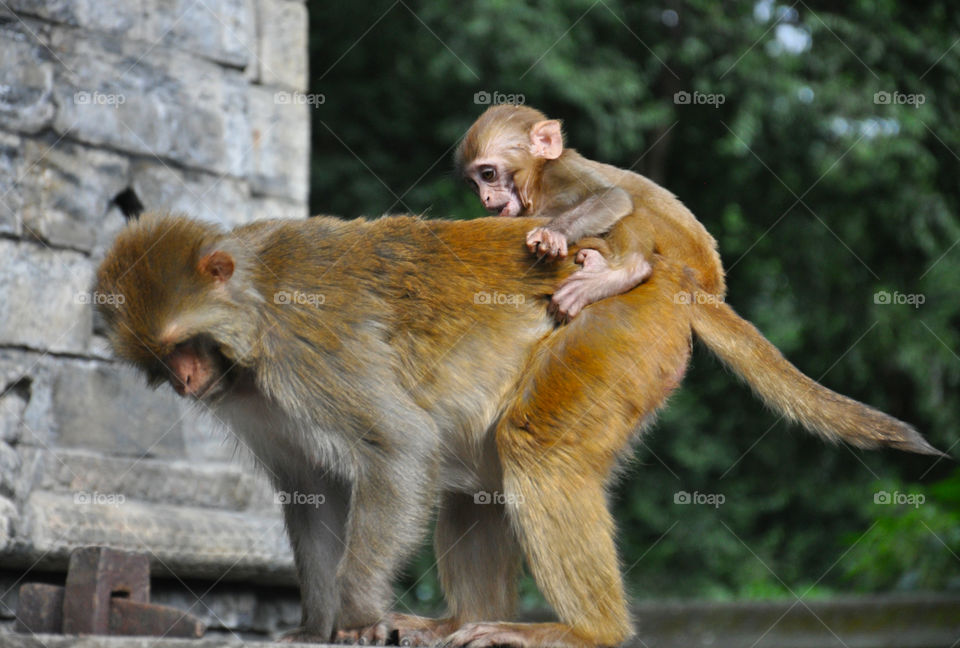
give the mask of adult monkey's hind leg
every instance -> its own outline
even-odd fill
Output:
[[[502,620],[514,618],[516,605],[516,587],[521,559],[520,549],[503,503],[478,500],[474,494],[446,493],[441,503],[434,540],[440,580],[449,608],[446,618],[436,619],[397,614],[390,615],[390,624],[396,629],[398,641],[405,646],[426,646],[435,644],[467,622],[486,620]]]
[[[650,418],[683,377],[690,354],[689,308],[676,303],[676,296],[684,287],[683,277],[660,263],[649,282],[621,296],[593,304],[567,327],[561,327],[543,345],[527,370],[516,397],[506,411],[497,429],[497,441],[504,472],[504,498],[524,554],[540,589],[558,615],[560,623],[525,624],[496,622],[467,624],[448,638],[448,643],[476,648],[498,645],[526,647],[546,645],[579,648],[618,645],[632,634],[614,542],[614,524],[607,506],[605,487],[639,424]]]

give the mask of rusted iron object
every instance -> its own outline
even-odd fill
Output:
[[[167,606],[115,598],[110,605],[109,635],[140,635],[191,638],[201,638],[207,629],[200,620],[186,612]]]
[[[15,632],[26,633],[55,633],[61,631],[64,594],[64,588],[60,586],[38,583],[28,583],[20,586],[15,628]]]
[[[149,560],[146,555],[99,547],[89,547],[76,550],[71,554],[66,581],[63,612],[63,633],[68,634],[109,634],[111,599],[116,597],[139,602],[148,602],[150,594]]]
[[[150,603],[149,559],[146,555],[99,547],[76,549],[71,555],[65,587],[30,582],[20,587],[16,631],[26,633],[45,633],[127,635],[199,638],[205,633],[206,626],[191,614],[171,607]]]

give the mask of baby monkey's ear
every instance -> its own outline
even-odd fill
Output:
[[[557,120],[544,120],[533,125],[530,131],[530,142],[531,154],[535,157],[551,160],[559,158],[563,151],[563,141],[561,123]]]

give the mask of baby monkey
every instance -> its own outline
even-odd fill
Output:
[[[547,223],[528,232],[526,242],[531,252],[553,258],[566,257],[569,245],[580,244],[576,259],[583,267],[564,281],[554,294],[551,307],[562,320],[574,317],[588,304],[628,291],[648,278],[656,255],[690,268],[699,288],[723,298],[723,271],[714,239],[672,194],[638,174],[587,159],[564,145],[560,123],[527,106],[499,105],[487,109],[470,128],[456,153],[457,167],[490,213],[505,217],[530,216],[547,218]]]

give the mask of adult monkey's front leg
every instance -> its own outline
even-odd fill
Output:
[[[359,468],[352,490],[346,537],[347,547],[337,573],[340,600],[335,639],[340,642],[382,644],[387,642],[394,628],[388,611],[393,600],[392,581],[401,565],[423,540],[435,496],[437,432],[432,421],[408,402],[408,408],[400,414],[397,408],[384,417],[370,437],[379,439],[377,443],[361,443],[356,447]]]

